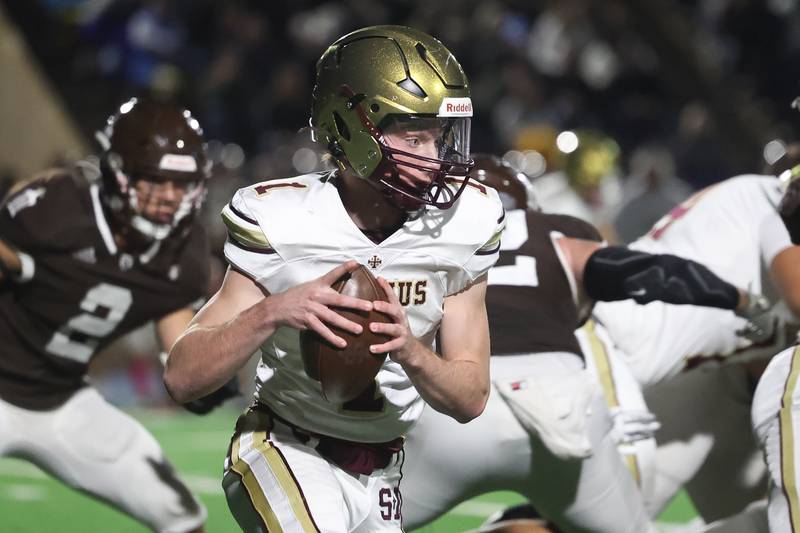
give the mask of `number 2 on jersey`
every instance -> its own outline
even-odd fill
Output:
[[[129,289],[104,283],[100,283],[89,290],[81,302],[80,307],[84,312],[72,318],[54,333],[46,347],[47,352],[82,363],[88,363],[97,348],[100,339],[112,332],[123,319],[132,304],[132,295]]]

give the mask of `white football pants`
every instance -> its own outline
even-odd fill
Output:
[[[408,436],[402,482],[404,527],[409,530],[428,523],[460,503],[482,493],[499,490],[513,490],[528,498],[540,513],[567,532],[643,533],[651,530],[640,492],[618,453],[610,433],[611,421],[602,394],[595,394],[587,427],[593,454],[584,460],[559,460],[537,438],[524,429],[493,385],[484,414],[464,425],[428,407]],[[572,373],[584,371],[581,359],[570,353],[548,353],[517,356],[491,357],[491,379],[523,379],[529,375],[557,380]]]
[[[26,410],[0,400],[0,455],[16,457],[30,461],[67,485],[100,500],[108,502],[155,531],[171,533],[182,533],[193,530],[205,523],[207,510],[197,501],[177,475],[153,437],[140,423],[104,400],[94,388],[85,386],[60,407],[47,411]]]

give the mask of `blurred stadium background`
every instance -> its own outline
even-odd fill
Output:
[[[307,122],[314,63],[326,45],[348,31],[364,25],[392,23],[412,25],[438,36],[459,58],[471,80],[476,111],[473,126],[473,151],[496,153],[535,179],[545,208],[571,210],[596,222],[611,241],[628,242],[645,231],[658,217],[696,189],[732,175],[780,167],[799,118],[789,105],[800,92],[800,11],[797,0],[439,0],[270,0],[5,0],[0,3],[0,191],[48,165],[85,157],[97,149],[92,136],[119,103],[134,94],[149,93],[186,102],[204,126],[216,166],[206,210],[209,235],[218,254],[225,235],[216,213],[234,190],[246,183],[320,169],[323,164],[302,128]],[[233,530],[218,484],[223,454],[238,404],[200,420],[176,411],[163,390],[152,334],[147,328],[113,347],[92,371],[99,388],[113,402],[131,409],[162,441],[167,452],[210,506],[212,531]],[[70,493],[22,462],[0,459],[0,528],[4,531],[142,531],[140,527],[113,511]],[[424,531],[457,531],[477,525],[488,513],[516,497],[494,494],[458,509],[443,522]],[[674,524],[692,519],[691,504],[682,497],[662,518]]]

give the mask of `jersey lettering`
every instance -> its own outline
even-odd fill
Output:
[[[419,280],[414,285],[414,305],[423,305],[426,300],[426,294],[427,280]]]
[[[123,319],[133,302],[132,294],[129,289],[104,283],[100,283],[89,290],[81,302],[80,307],[84,312],[72,318],[54,333],[45,349],[52,354],[83,363],[87,363],[95,352],[97,348],[99,340],[111,333]]]
[[[395,292],[401,305],[405,307],[409,305],[422,305],[426,302],[427,280],[408,281],[404,280],[388,281],[390,286]]]
[[[381,518],[385,521],[396,520],[402,520],[401,507],[402,509],[402,498],[399,487],[385,487],[380,489],[379,494],[379,505],[381,509]]]

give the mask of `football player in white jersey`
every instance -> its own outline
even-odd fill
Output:
[[[360,29],[337,40],[319,59],[310,120],[317,141],[325,143],[339,170],[266,182],[239,190],[222,214],[230,234],[224,250],[231,265],[222,286],[170,351],[164,383],[176,399],[184,402],[209,392],[230,378],[257,348],[262,351],[254,404],[238,421],[227,459],[223,483],[230,509],[244,531],[401,532],[400,493],[403,436],[420,415],[424,403],[463,423],[482,413],[489,393],[489,336],[484,300],[486,273],[496,260],[505,216],[496,191],[468,180],[471,103],[468,83],[462,68],[442,43],[421,31],[399,26],[379,26]],[[342,404],[326,401],[319,382],[305,374],[298,341],[301,330],[312,330],[339,348],[346,345],[334,328],[360,334],[361,326],[336,313],[337,308],[373,309],[391,316],[392,324],[370,323],[370,330],[388,336],[387,342],[371,346],[373,353],[390,353],[373,383],[358,398]],[[330,284],[360,264],[370,266],[390,302],[371,302],[340,295]],[[437,353],[432,348],[438,330]]]
[[[798,480],[800,476],[798,469],[798,423],[800,419],[800,388],[797,383],[800,372],[800,347],[794,346],[774,356],[759,380],[752,402],[752,425],[768,468],[769,502],[767,511],[769,530],[774,533],[789,533],[800,529],[800,499],[798,495]],[[781,174],[781,180],[786,190],[779,207],[779,211],[793,243],[800,245],[800,166],[795,166]]]
[[[763,315],[763,335],[746,338],[741,333],[746,320],[728,311],[653,303],[641,308],[629,302],[599,303],[593,312],[596,319],[603,324],[646,393],[647,404],[663,426],[656,435],[659,445],[655,461],[655,489],[648,506],[652,514],[658,514],[684,484],[702,517],[708,522],[728,516],[763,494],[765,469],[748,426],[753,379],[746,367],[738,365],[707,366],[679,375],[682,370],[707,359],[769,357],[791,342],[784,327],[768,327],[777,318],[770,313]],[[776,209],[782,194],[778,180],[772,176],[745,175],[726,180],[699,192],[673,210],[630,247],[649,252],[669,252],[698,261],[731,283],[768,296],[772,301],[782,299],[787,320],[800,309],[800,272],[795,267],[800,256],[800,248],[793,246]]]
[[[733,514],[764,494],[765,467],[757,451],[748,420],[753,383],[753,369],[758,363],[702,366],[690,372],[680,372],[699,361],[728,357],[730,362],[761,356],[770,357],[789,341],[786,328],[776,325],[778,317],[772,311],[763,313],[764,304],[755,297],[740,313],[760,326],[748,331],[746,319],[728,311],[690,306],[677,306],[655,302],[642,307],[631,301],[597,303],[593,315],[619,350],[615,350],[630,367],[640,385],[648,388],[645,400],[662,425],[656,436],[659,442],[654,465],[640,464],[642,470],[654,469],[653,490],[645,502],[652,517],[658,514],[682,486],[686,487],[702,517],[708,522]],[[631,248],[656,253],[672,253],[701,262],[727,281],[782,300],[787,320],[800,309],[800,273],[795,267],[800,256],[800,248],[792,245],[777,210],[782,194],[778,180],[772,176],[747,175],[729,179],[696,194],[657,223],[649,234],[632,244]]]
[[[406,527],[422,526],[469,497],[494,490],[514,490],[526,496],[540,512],[564,531],[643,532],[650,527],[639,489],[619,457],[605,400],[618,411],[624,393],[593,388],[581,356],[611,383],[621,378],[619,371],[610,376],[607,342],[593,325],[576,340],[575,329],[587,317],[593,300],[635,298],[644,303],[660,297],[669,301],[734,309],[749,301],[749,297],[698,264],[669,255],[646,254],[621,247],[604,247],[598,231],[588,223],[572,217],[526,209],[525,179],[489,156],[476,156],[475,180],[494,186],[507,205],[507,224],[497,265],[490,270],[487,303],[492,341],[491,373],[493,390],[484,414],[462,426],[428,409],[410,434],[406,449],[408,453],[404,474]],[[638,417],[639,432],[652,420]],[[635,425],[631,416],[627,427]]]

